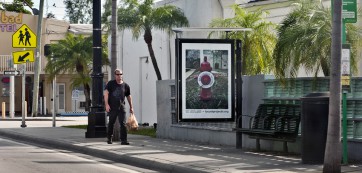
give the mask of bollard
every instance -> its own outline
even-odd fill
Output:
[[[4,119],[5,118],[6,110],[6,103],[4,102],[2,102],[2,118]]]
[[[39,97],[39,105],[38,103],[39,107],[38,110],[38,114],[42,114],[43,113],[42,109],[43,111],[43,97]]]
[[[43,104],[42,115],[46,115],[46,107],[47,109],[46,104],[46,97],[43,97]]]
[[[26,118],[28,114],[27,113],[27,101],[25,101],[24,104],[24,112]]]

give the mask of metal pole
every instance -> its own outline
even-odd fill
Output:
[[[34,117],[37,116],[38,110],[38,104],[39,86],[39,78],[41,67],[41,53],[40,49],[41,45],[42,25],[43,13],[44,0],[40,0],[39,11],[38,17],[37,34],[37,39],[36,56],[34,66],[34,77],[33,92],[32,115],[30,116]]]
[[[9,93],[10,97],[9,103],[10,102],[9,114],[10,118],[14,118],[14,113],[15,97],[15,88],[14,90],[15,82],[15,77],[16,76],[12,75],[10,77],[10,89]],[[15,72],[17,69],[17,65],[16,64],[14,65],[13,66]]]
[[[53,82],[52,86],[53,84],[53,94],[52,92],[53,97],[52,108],[53,108],[52,115],[52,126],[55,127],[56,127],[56,115],[55,108],[55,104],[56,98],[55,100],[56,94],[56,76],[54,76]]]
[[[102,62],[102,47],[101,42],[102,44],[101,37],[101,0],[94,0],[93,3],[93,23],[93,71],[92,75],[93,81],[92,79],[93,84],[92,91],[92,105],[95,106],[99,106],[103,108],[102,100],[103,98],[103,83]]]
[[[242,75],[241,77],[242,71],[242,59],[241,50],[242,52],[241,45],[241,40],[236,40],[236,83],[236,124],[237,128],[241,128],[242,126],[242,121],[241,117],[242,113]],[[242,148],[242,134],[241,132],[237,132],[236,135],[236,148]]]
[[[106,135],[106,116],[102,102],[103,98],[103,82],[102,63],[102,59],[101,24],[101,0],[93,0],[93,73],[91,74],[92,80],[92,102],[91,111],[88,115],[88,122],[87,131],[85,135],[86,138],[105,137]],[[97,129],[94,127],[97,126]]]
[[[343,151],[342,149],[343,154],[343,158],[342,161],[344,165],[348,164],[348,156],[347,139],[347,99],[347,92],[349,91],[343,90],[342,93],[342,145]],[[346,42],[346,31],[345,22],[342,18],[342,44],[345,44]]]
[[[9,106],[10,104],[9,110],[9,114],[10,118],[14,118],[14,94],[15,96],[14,83],[15,83],[14,76],[10,76],[10,90],[9,88],[10,101]]]
[[[6,103],[4,102],[2,102],[2,118],[5,119],[6,117]]]
[[[343,131],[342,129],[343,144],[342,142],[343,148],[343,164],[348,164],[348,156],[347,139],[347,97],[347,91],[343,91],[342,96],[342,125]]]
[[[22,122],[21,127],[23,128],[28,126],[25,123],[25,118],[26,114],[25,107],[26,106],[25,101],[25,76],[26,78],[25,74],[25,70],[26,66],[24,63],[22,66],[22,72],[21,70],[22,76]]]
[[[175,47],[175,88],[176,92],[175,97],[175,105],[176,117],[173,119],[172,124],[180,122],[179,121],[179,117],[181,112],[180,103],[181,105],[180,100],[181,96],[180,95],[180,79],[179,66],[181,63],[181,61],[179,55],[180,44],[180,40],[178,36],[179,32],[176,32]]]

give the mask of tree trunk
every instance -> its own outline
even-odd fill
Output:
[[[111,27],[111,73],[108,75],[111,75],[111,80],[115,79],[114,72],[117,67],[117,0],[112,0],[112,8]],[[120,141],[120,125],[117,117],[114,128],[113,133],[113,141]]]
[[[330,76],[330,72],[331,68],[328,64],[328,62],[327,62],[323,59],[322,58],[321,65],[322,71],[325,77],[326,76]]]
[[[329,113],[328,130],[327,135],[326,146],[324,160],[323,173],[341,173],[341,80],[341,48],[342,50],[341,41],[341,22],[342,0],[334,0],[332,6],[333,4],[333,11],[332,38],[331,64],[330,79],[330,90]]]
[[[152,45],[152,34],[150,29],[146,29],[144,35],[144,39],[147,45],[151,59],[154,69],[156,73],[157,77],[158,80],[162,80],[162,77],[156,60]]]

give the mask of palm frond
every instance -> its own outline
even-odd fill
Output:
[[[215,19],[210,23],[209,27],[247,28],[251,28],[253,30],[249,32],[231,32],[227,33],[223,32],[210,32],[208,37],[215,36],[219,36],[222,38],[236,39],[240,39],[243,43],[242,47],[243,67],[243,74],[247,74],[251,75],[264,73],[268,73],[273,69],[271,69],[273,61],[272,60],[273,50],[275,46],[276,40],[276,36],[273,30],[276,26],[272,23],[264,20],[263,16],[267,14],[267,12],[264,12],[259,9],[253,12],[248,12],[236,5],[232,6],[232,7],[235,12],[235,17],[226,19]]]
[[[310,0],[302,0],[297,3],[298,5],[286,17],[283,21],[281,27],[278,28],[278,33],[279,37],[274,54],[275,73],[278,78],[292,77],[296,77],[298,69],[302,67],[308,72],[316,76],[321,69],[326,77],[330,74],[331,52],[331,41],[332,33],[331,35],[332,25],[331,12],[329,8],[324,7],[321,3]],[[358,33],[358,29],[354,28],[354,25],[347,25],[347,40],[352,46],[351,62],[352,71],[356,72],[356,57],[357,47],[354,46],[361,40]]]

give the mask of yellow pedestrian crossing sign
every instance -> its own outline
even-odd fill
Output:
[[[36,44],[37,41],[36,36],[29,27],[25,24],[24,24],[13,34],[12,39],[12,47],[15,48],[36,48],[37,45]]]
[[[20,64],[28,62],[34,62],[34,54],[32,50],[29,50],[25,51],[21,51],[13,52],[12,54],[13,56],[13,60],[14,64]]]

